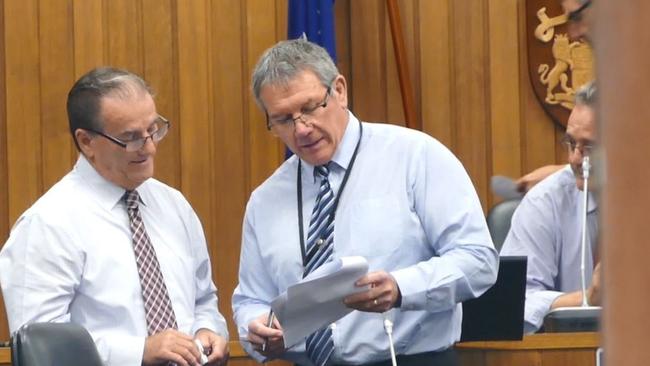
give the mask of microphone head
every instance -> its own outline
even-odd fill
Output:
[[[584,179],[588,179],[591,166],[589,156],[584,156],[582,162],[582,169],[583,177]]]

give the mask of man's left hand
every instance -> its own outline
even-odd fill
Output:
[[[378,271],[369,273],[354,284],[358,287],[370,286],[368,290],[363,292],[351,295],[344,299],[344,303],[349,307],[360,311],[373,312],[384,312],[394,307],[400,295],[399,287],[392,275],[384,271]]]
[[[208,356],[208,361],[207,365],[220,366],[226,365],[229,357],[228,341],[223,337],[208,329],[203,328],[195,333],[195,338],[199,340],[203,346],[205,351]]]

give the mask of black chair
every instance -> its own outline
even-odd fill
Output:
[[[103,366],[102,362],[93,340],[88,332],[79,325],[71,323],[32,323],[22,327],[12,336],[11,352],[12,366]]]
[[[499,203],[492,207],[488,213],[486,218],[489,231],[491,235],[495,247],[499,252],[509,231],[511,224],[511,219],[514,212],[522,199],[511,199]]]

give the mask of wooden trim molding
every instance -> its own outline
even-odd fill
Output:
[[[523,341],[488,341],[464,342],[456,344],[457,349],[521,350],[560,349],[579,349],[583,348],[587,349],[600,347],[601,342],[599,334],[594,332],[587,332],[583,333],[545,333],[528,335],[524,336]]]

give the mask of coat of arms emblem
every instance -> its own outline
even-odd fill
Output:
[[[566,127],[569,112],[573,108],[575,94],[580,87],[593,79],[594,73],[593,56],[591,46],[583,41],[572,41],[567,34],[566,29],[567,16],[563,12],[558,0],[527,0],[526,4],[529,74],[534,91],[543,108],[551,117],[554,121]]]

